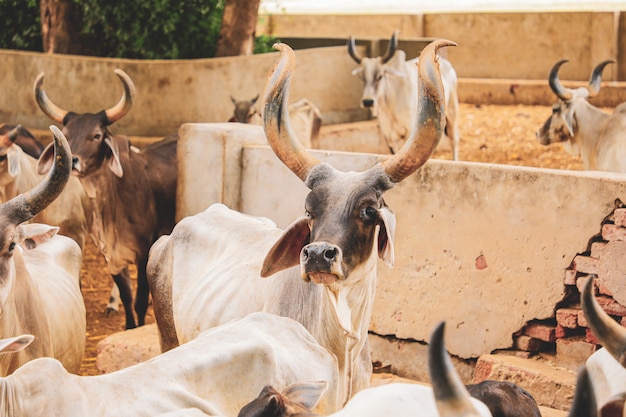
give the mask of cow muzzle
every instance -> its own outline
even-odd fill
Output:
[[[343,280],[345,277],[341,269],[342,252],[339,247],[323,242],[314,242],[304,247],[301,252],[300,258],[302,278],[306,281],[312,281],[317,284],[331,284],[338,280]]]
[[[82,165],[80,160],[81,159],[76,156],[73,156],[72,159],[72,170],[74,174],[81,173],[82,171]]]

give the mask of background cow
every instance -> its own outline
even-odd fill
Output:
[[[311,148],[318,140],[322,123],[321,111],[308,99],[302,99],[289,106],[289,110],[291,125],[294,130],[294,134],[306,148]],[[237,101],[231,95],[231,100],[234,106],[233,114],[228,122],[236,122],[259,125],[263,124],[262,116],[254,107],[259,95],[249,100]]]
[[[71,167],[71,157],[69,145],[59,130],[53,125],[55,162],[47,177],[32,189],[0,204],[0,270],[0,338],[11,337],[17,334],[28,333],[36,336],[35,342],[27,349],[18,353],[0,356],[0,375],[7,375],[28,361],[45,356],[57,358],[69,372],[79,372],[84,349],[86,325],[85,308],[79,286],[81,259],[81,252],[76,242],[67,237],[56,235],[58,228],[38,223],[24,224],[51,203],[62,191],[70,177]]]
[[[39,141],[35,137],[30,131],[20,125],[4,124],[0,128],[0,136],[5,135],[12,131],[16,131],[16,138],[12,141],[21,148],[29,155],[36,159],[40,156],[45,146]]]
[[[7,201],[19,194],[27,192],[43,180],[44,175],[38,173],[38,161],[17,145],[17,140],[20,136],[21,126],[17,125],[13,130],[0,136],[0,202]],[[59,196],[47,207],[35,216],[33,221],[59,227],[59,234],[73,238],[83,249],[88,230],[87,219],[85,215],[85,209],[89,206],[89,201],[78,179],[71,176],[66,186]]]
[[[298,219],[284,231],[267,219],[252,217],[217,204],[198,214],[181,220],[170,235],[160,238],[151,249],[148,270],[154,310],[159,330],[162,349],[166,350],[195,338],[200,331],[256,311],[266,311],[293,318],[302,323],[321,345],[329,349],[338,359],[341,382],[339,395],[343,404],[354,393],[369,385],[372,368],[367,338],[376,284],[377,257],[392,266],[395,217],[383,200],[383,194],[423,165],[432,154],[441,136],[443,125],[443,93],[436,55],[437,49],[454,43],[441,40],[427,46],[420,61],[420,113],[416,119],[414,132],[401,152],[363,172],[341,172],[312,156],[291,133],[289,112],[287,106],[290,78],[295,68],[295,54],[286,44],[275,45],[281,52],[280,61],[269,78],[265,93],[264,126],[268,141],[278,158],[311,189],[305,203],[306,215]]]
[[[135,88],[129,76],[117,68],[115,72],[123,84],[124,90],[122,97],[116,105],[97,114],[87,113],[79,114],[61,109],[49,100],[43,89],[43,72],[38,77],[34,86],[35,97],[41,110],[52,119],[63,124],[63,131],[67,137],[73,153],[73,172],[79,179],[91,203],[90,218],[92,234],[106,260],[110,272],[119,289],[126,316],[126,329],[144,324],[149,298],[145,270],[150,245],[161,235],[170,232],[175,222],[175,202],[177,173],[176,154],[177,138],[172,136],[154,143],[139,151],[132,148],[126,136],[112,134],[108,126],[125,116],[132,107]],[[133,314],[133,298],[128,267],[131,263],[137,266],[137,288],[135,306],[137,322]],[[40,157],[40,172],[45,172],[52,156],[47,148]]]
[[[388,49],[384,56],[372,58],[362,57],[357,53],[354,37],[348,38],[348,51],[353,60],[360,66],[352,72],[364,82],[364,88],[360,106],[371,109],[372,115],[377,118],[379,130],[391,153],[396,153],[401,147],[409,135],[415,115],[418,110],[416,98],[417,85],[418,81],[416,63],[419,59],[414,59],[407,61],[405,52],[397,49],[397,38],[398,30],[391,37]],[[458,123],[459,104],[457,90],[457,75],[450,62],[440,56],[439,61],[445,96],[445,141],[449,142],[453,155],[453,160],[458,160],[459,145],[460,137]]]
[[[152,359],[112,373],[94,376],[81,376],[70,374],[55,359],[43,358],[25,364],[10,376],[0,379],[0,417],[47,416],[80,417],[88,416],[111,417],[127,416],[140,417],[153,417],[163,415],[188,416],[182,410],[193,410],[191,415],[232,416],[268,382],[281,388],[303,378],[322,381],[329,386],[328,394],[320,402],[317,412],[328,413],[336,409],[336,398],[331,397],[338,379],[336,360],[327,350],[320,346],[300,324],[290,319],[264,313],[256,313],[244,318],[204,332],[192,341]],[[4,342],[4,349],[11,349],[19,345]]]
[[[560,60],[552,68],[549,75],[549,84],[559,101],[553,105],[552,114],[536,134],[540,143],[544,145],[561,142],[568,151],[574,155],[580,155],[585,169],[626,173],[626,103],[619,104],[610,115],[590,104],[587,99],[596,96],[600,90],[602,72],[605,66],[615,61],[611,60],[605,61],[596,66],[592,73],[588,86],[574,89],[565,88],[560,82],[558,75],[559,68],[568,60]]]

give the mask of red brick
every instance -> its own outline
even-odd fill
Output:
[[[555,331],[555,327],[549,325],[538,323],[528,323],[524,331],[524,334],[531,337],[547,342],[554,342],[556,339]]]
[[[596,345],[600,344],[600,343],[591,330],[587,328],[585,331],[585,341]]]
[[[576,255],[573,261],[573,266],[576,271],[588,274],[597,274],[598,268],[598,259],[586,256]]]
[[[577,271],[573,269],[568,269],[566,270],[565,271],[564,284],[567,285],[575,285],[576,283],[576,279]]]
[[[619,208],[614,210],[614,221],[615,225],[620,226],[626,226],[626,209],[624,208]]]
[[[602,239],[609,241],[613,240],[626,241],[626,227],[622,227],[612,224],[607,223],[602,226]]]
[[[584,286],[589,278],[589,275],[582,275],[577,278],[576,283],[577,288],[580,293],[584,292],[583,291]],[[592,287],[592,291],[593,295],[598,293],[597,283],[597,279],[593,279],[594,281]]]
[[[578,312],[578,323],[580,327],[588,327],[588,324],[584,316],[584,314],[582,310]]]
[[[600,278],[595,281],[595,283],[598,287],[598,293],[604,295],[611,296],[613,295],[611,290],[606,286],[606,284],[602,278]]]
[[[578,314],[579,310],[571,308],[561,308],[556,311],[556,319],[558,324],[564,327],[572,329],[578,327]]]
[[[591,354],[597,350],[596,344],[587,342],[578,338],[566,338],[556,340],[556,352],[555,361],[556,365],[567,368],[574,371],[577,371],[581,364],[585,363],[585,362]]]
[[[591,245],[590,256],[593,258],[600,258],[602,251],[606,246],[607,242],[593,242]]]
[[[623,317],[626,316],[626,307],[625,307],[618,303],[612,298],[607,296],[596,296],[596,299],[601,307],[609,314]]]
[[[537,352],[542,350],[545,348],[546,342],[540,340],[526,335],[522,335],[514,338],[514,345],[515,349],[522,351],[531,352]]]

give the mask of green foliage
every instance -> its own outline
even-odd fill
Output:
[[[105,2],[100,0],[74,0],[79,7],[82,15],[82,34],[92,38],[92,44],[98,48],[100,56],[145,59],[188,59],[214,56],[224,8],[224,0],[144,0],[140,1],[110,0]]]
[[[253,54],[260,54],[270,52],[274,52],[277,51],[272,48],[273,44],[281,41],[273,36],[265,35],[260,35],[255,38],[254,49]]]
[[[12,49],[36,51],[42,52],[42,45],[39,0],[0,0],[0,16],[2,16],[2,29],[0,32],[0,48],[5,49]]]

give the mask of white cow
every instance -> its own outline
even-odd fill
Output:
[[[585,364],[594,389],[595,398],[601,414],[610,415],[618,415],[608,411],[618,410],[621,416],[624,409],[626,397],[626,342],[626,329],[607,314],[600,306],[593,294],[593,278],[589,278],[585,284],[581,293],[581,304],[585,318],[592,332],[604,347],[598,350],[589,357]]]
[[[382,57],[369,58],[360,56],[356,50],[354,37],[348,38],[348,51],[353,60],[360,66],[351,72],[362,80],[364,87],[361,103],[361,107],[370,108],[373,116],[377,118],[380,133],[388,146],[391,153],[397,153],[411,132],[412,123],[418,110],[416,95],[418,79],[417,74],[417,58],[407,61],[405,52],[397,49],[397,38],[398,30],[392,35],[386,54]],[[456,72],[449,61],[440,57],[439,61],[445,96],[445,141],[449,143],[453,153],[453,160],[458,160],[459,145],[460,137],[458,123],[459,104],[457,89],[458,82]]]
[[[553,106],[551,115],[536,133],[537,138],[542,145],[563,142],[566,150],[576,156],[581,155],[584,169],[626,173],[626,103],[619,104],[611,115],[590,104],[587,99],[595,96],[600,92],[601,77],[604,67],[615,61],[609,60],[600,63],[594,70],[590,78],[589,86],[572,89],[563,87],[559,81],[558,70],[568,60],[561,60],[554,65],[550,72],[549,79],[549,85],[559,99]]]
[[[56,357],[70,372],[78,372],[84,351],[86,325],[85,308],[79,285],[81,261],[81,250],[76,242],[67,237],[56,235],[58,228],[38,223],[25,224],[54,200],[62,191],[69,178],[71,167],[71,154],[66,140],[57,128],[53,126],[56,165],[45,179],[33,189],[19,195],[0,205],[0,283],[0,338],[26,333],[35,335],[37,339],[28,349],[13,355],[0,356],[0,375],[7,375],[23,364],[33,359],[44,356]]]
[[[12,198],[31,189],[43,180],[44,175],[38,174],[37,167],[38,161],[24,151],[21,147],[14,143],[20,126],[17,126],[14,130],[0,137],[0,202],[7,201]],[[54,202],[36,216],[33,221],[47,224],[59,227],[59,234],[73,238],[83,249],[88,228],[84,208],[89,206],[89,201],[78,179],[72,176],[63,191]]]
[[[295,65],[295,53],[286,45],[280,43],[281,59],[268,82],[264,115],[266,136],[275,153],[311,190],[305,202],[306,214],[283,231],[266,219],[254,218],[231,210],[221,204],[213,205],[203,212],[180,221],[169,236],[163,236],[151,247],[148,266],[148,276],[162,349],[166,350],[196,337],[202,330],[255,311],[267,311],[293,318],[302,323],[321,345],[329,349],[338,359],[341,380],[340,395],[342,403],[354,393],[369,385],[372,370],[367,338],[376,285],[377,257],[392,266],[395,217],[383,200],[383,193],[411,174],[427,161],[437,144],[443,128],[443,92],[436,59],[436,49],[453,43],[441,40],[428,45],[420,62],[421,89],[419,98],[423,111],[417,119],[414,133],[401,152],[363,172],[341,172],[313,157],[292,134],[289,124],[289,113],[283,100],[287,101],[289,80]]]
[[[291,121],[291,125],[294,130],[294,134],[306,148],[311,148],[318,140],[322,123],[321,111],[308,99],[302,99],[289,106],[289,113]],[[261,115],[254,106],[260,95],[257,96],[249,100],[237,101],[231,95],[231,100],[234,106],[233,114],[228,122],[235,122],[258,125],[263,125],[263,120]]]
[[[432,334],[429,349],[429,370],[432,386],[406,383],[393,383],[365,389],[356,394],[343,409],[328,417],[379,417],[383,416],[404,417],[491,417],[492,415],[484,403],[471,397],[454,368],[443,343],[444,333],[444,326],[441,322]],[[304,382],[289,385],[282,393],[270,386],[264,387],[259,396],[242,408],[238,417],[295,417],[299,415],[311,415],[311,406],[317,398],[314,394],[321,395],[324,391],[318,382]]]
[[[282,388],[304,377],[324,381],[331,388],[319,404],[318,412],[328,413],[337,407],[332,394],[338,378],[336,359],[319,345],[299,323],[287,318],[264,313],[257,313],[206,331],[192,341],[152,359],[112,373],[93,376],[80,376],[68,373],[56,359],[41,358],[25,364],[11,375],[0,379],[0,417],[83,417],[87,416],[110,417],[128,416],[139,417],[203,415],[214,416],[232,416],[269,381]]]

